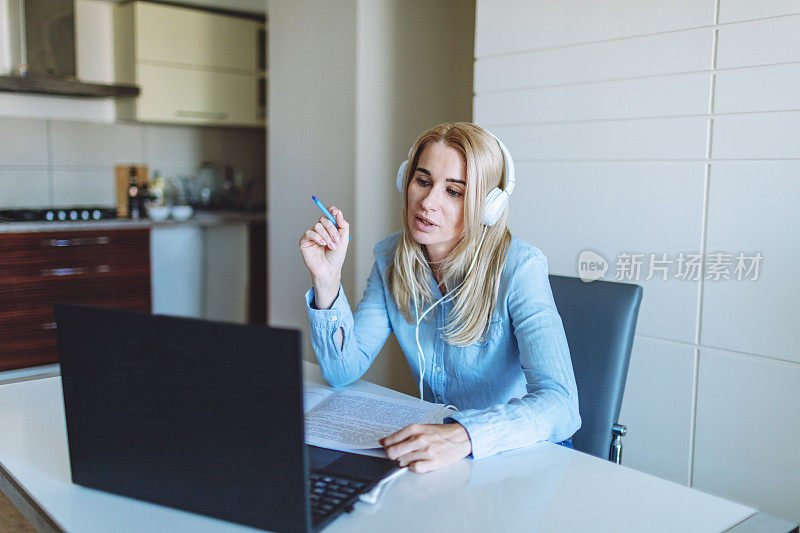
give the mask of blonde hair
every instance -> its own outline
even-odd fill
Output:
[[[419,301],[424,309],[415,310],[414,314],[420,313],[437,299],[425,281],[430,268],[422,246],[412,239],[407,219],[407,205],[408,185],[417,167],[419,157],[425,146],[434,142],[456,149],[463,156],[466,163],[466,183],[464,199],[464,236],[441,265],[442,281],[454,303],[450,317],[444,329],[444,340],[452,345],[467,346],[480,340],[486,331],[497,302],[500,278],[511,236],[507,226],[507,208],[495,224],[485,228],[482,223],[486,194],[495,187],[504,188],[506,178],[503,174],[503,155],[494,137],[478,126],[470,123],[459,122],[440,124],[423,133],[414,144],[406,170],[403,189],[403,231],[394,251],[388,274],[389,290],[398,308],[409,323],[415,323],[416,319],[412,314],[412,305]],[[452,290],[461,283],[456,292]]]

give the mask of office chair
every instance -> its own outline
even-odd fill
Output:
[[[584,282],[578,278],[549,275],[554,299],[565,329],[577,385],[582,426],[572,439],[574,449],[620,464],[622,456],[622,438],[627,428],[618,422],[624,391],[636,324],[643,291],[640,285],[602,281]]]

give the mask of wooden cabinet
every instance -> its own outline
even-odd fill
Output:
[[[132,230],[56,232],[0,234],[0,348],[0,371],[58,362],[53,307],[54,302],[67,302],[123,308],[149,312],[151,305],[150,280],[149,229]]]
[[[117,118],[150,122],[261,127],[265,124],[264,109],[265,104],[264,37],[265,27],[263,21],[204,11],[193,8],[138,1],[116,6],[114,10],[115,60],[117,82],[134,83],[141,88],[140,97],[133,99],[122,99],[117,102]]]

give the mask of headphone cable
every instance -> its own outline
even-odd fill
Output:
[[[438,300],[433,304],[419,316],[417,303],[416,292],[412,278],[412,293],[414,300],[415,314],[417,318],[415,330],[415,338],[418,350],[418,363],[420,371],[419,384],[419,389],[420,399],[424,401],[423,392],[423,387],[426,361],[419,338],[419,327],[421,322],[430,311],[440,303],[451,300],[455,298],[463,284],[465,283],[473,268],[479,254],[486,235],[487,226],[484,226],[480,240],[477,249],[463,280],[452,290]]]

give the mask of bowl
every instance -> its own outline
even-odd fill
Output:
[[[188,205],[178,205],[171,208],[171,214],[174,219],[179,221],[183,221],[189,219],[193,214],[193,208]]]
[[[152,206],[147,209],[147,215],[152,221],[159,222],[163,221],[167,219],[170,213],[170,209],[165,206]]]

